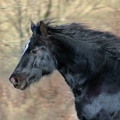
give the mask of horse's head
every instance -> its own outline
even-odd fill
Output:
[[[50,46],[51,37],[48,33],[46,25],[41,21],[40,23],[36,25],[32,22],[31,23],[31,29],[33,33],[33,34],[30,39],[26,45],[26,46],[23,53],[22,57],[20,61],[12,75],[11,75],[9,79],[10,81],[14,86],[14,87],[22,90],[28,87],[30,84],[35,82],[39,80],[42,76],[47,75],[53,72],[55,69],[56,64],[55,63],[55,59],[52,54],[50,49],[51,44]]]

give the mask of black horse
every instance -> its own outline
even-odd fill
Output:
[[[110,33],[106,32],[102,32],[94,30],[89,29],[81,24],[75,23],[58,26],[52,26],[50,22],[41,21],[36,25],[31,21],[31,29],[33,33],[29,41],[26,46],[21,59],[15,70],[11,76],[9,80],[14,86],[16,88],[23,90],[27,88],[31,84],[39,80],[43,76],[51,74],[56,69],[61,73],[67,83],[71,88],[74,94],[75,98],[75,104],[78,117],[81,120],[120,120],[120,114],[119,116],[120,110],[120,38]]]

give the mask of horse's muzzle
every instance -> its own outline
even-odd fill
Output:
[[[27,77],[24,75],[16,74],[12,74],[10,78],[9,77],[10,82],[14,85],[15,88],[23,90],[27,87],[27,80],[26,82]]]

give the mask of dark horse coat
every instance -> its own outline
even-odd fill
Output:
[[[70,87],[74,94],[75,98],[75,105],[78,117],[81,120],[120,120],[120,71],[120,38],[110,33],[106,32],[102,32],[94,30],[89,29],[79,24],[75,23],[69,24],[70,25],[52,26],[49,22],[45,24],[42,20],[36,26],[32,21],[31,25],[31,29],[33,33],[30,39],[25,48],[24,52],[20,61],[12,75],[11,74],[10,80],[16,89],[17,88],[23,90],[27,87],[34,82],[38,81],[42,76],[50,74],[56,69],[62,74],[65,80]]]

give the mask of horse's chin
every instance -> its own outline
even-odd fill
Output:
[[[42,75],[37,78],[34,77],[36,76],[32,76],[30,77],[26,80],[23,81],[25,82],[23,82],[19,85],[15,85],[13,86],[17,89],[23,90],[27,89],[30,85],[36,83],[37,82],[44,77],[48,75],[47,74],[43,74],[45,75]]]

